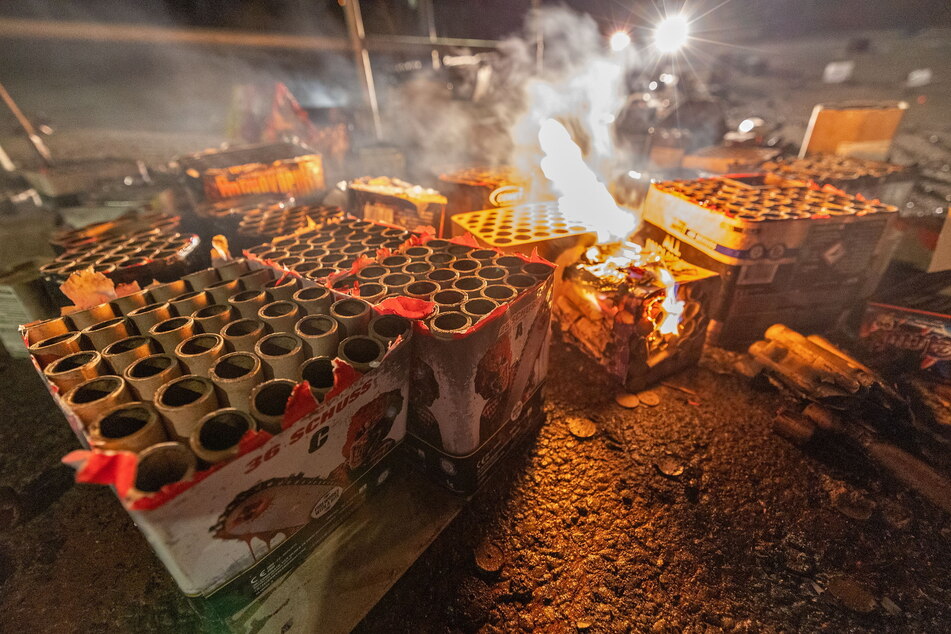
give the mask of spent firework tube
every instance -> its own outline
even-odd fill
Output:
[[[279,434],[282,430],[282,421],[289,401],[297,381],[278,378],[266,381],[255,387],[250,396],[250,414],[257,422],[260,428],[273,434]]]
[[[209,371],[208,376],[224,396],[227,406],[246,412],[250,411],[250,397],[252,390],[264,381],[264,374],[263,365],[260,359],[252,353],[239,351],[224,355],[218,359]]]
[[[107,375],[90,379],[77,385],[65,395],[64,401],[67,406],[85,426],[89,425],[105,411],[119,404],[130,402],[132,398],[126,382],[120,376]]]
[[[42,368],[61,358],[81,351],[81,332],[67,332],[67,333],[56,335],[39,341],[29,346],[28,350]]]
[[[226,353],[225,340],[221,335],[213,333],[205,333],[192,336],[179,344],[175,349],[174,354],[188,370],[192,374],[207,376],[210,369],[218,359]]]
[[[81,351],[60,358],[52,362],[44,368],[43,373],[48,380],[59,388],[60,393],[64,394],[72,388],[85,381],[100,376],[103,372],[103,365],[100,353],[93,351]]]
[[[133,363],[137,360],[154,354],[159,348],[152,338],[147,336],[136,335],[115,342],[109,345],[101,351],[101,355],[106,364],[111,368],[114,374],[121,375]]]
[[[285,379],[298,381],[298,369],[306,356],[306,352],[302,340],[293,334],[280,332],[268,335],[259,340],[255,346],[255,354],[264,362],[265,376],[269,379]]]
[[[199,421],[205,415],[220,407],[212,382],[207,377],[195,375],[184,375],[160,387],[156,392],[154,398],[155,407],[170,425],[170,432],[178,440],[186,442]]]
[[[135,401],[117,405],[103,412],[88,428],[92,447],[104,450],[140,452],[154,445],[169,440],[159,414],[150,402]]]
[[[260,308],[257,314],[257,318],[270,328],[273,333],[283,332],[293,332],[294,326],[299,320],[301,316],[301,311],[296,303],[289,301],[275,301]]]
[[[244,318],[231,322],[222,329],[220,333],[231,348],[236,351],[253,352],[258,341],[267,333],[264,324],[256,319],[252,319]]]
[[[197,310],[190,315],[203,333],[220,333],[225,326],[235,320],[235,313],[229,305],[225,304],[214,304]]]
[[[190,479],[194,474],[197,468],[197,460],[194,454],[183,444],[179,442],[164,442],[151,446],[139,454],[134,482],[130,493],[130,497],[140,497],[157,492],[164,486]]]
[[[334,372],[333,357],[329,356],[318,356],[305,361],[301,366],[300,371],[302,380],[307,381],[313,395],[318,402],[322,402],[327,393],[334,387]]]
[[[189,445],[192,451],[201,462],[208,465],[212,465],[232,459],[238,455],[240,448],[240,441],[246,432],[257,428],[256,422],[247,412],[234,408],[222,408],[206,415],[199,422],[189,439]]]
[[[152,401],[159,388],[170,381],[183,375],[182,369],[176,357],[172,354],[162,353],[139,358],[129,365],[123,373],[123,377],[140,401]]]

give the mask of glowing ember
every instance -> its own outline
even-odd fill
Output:
[[[599,241],[603,242],[623,239],[635,229],[636,218],[620,209],[604,185],[585,162],[580,149],[563,125],[554,119],[545,119],[539,128],[538,137],[544,156],[541,162],[541,168],[559,195],[559,211],[567,217],[593,227],[597,232]]]

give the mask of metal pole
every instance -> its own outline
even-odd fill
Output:
[[[37,153],[48,168],[52,162],[51,155],[43,140],[36,131],[27,117],[23,114],[2,83],[0,83],[0,97],[15,117],[27,135]]]
[[[377,140],[382,140],[383,136],[382,125],[369,55],[365,43],[366,38],[359,0],[342,0],[346,20],[356,64],[361,77],[365,100],[370,109],[373,118],[374,130]]]
[[[144,44],[182,44],[266,48],[319,51],[346,51],[352,48],[348,38],[333,36],[309,36],[273,33],[257,33],[225,29],[210,29],[159,27],[130,24],[106,24],[83,22],[64,22],[0,17],[0,37],[19,39],[47,39]],[[377,35],[364,39],[365,48],[372,51],[412,51],[460,47],[491,49],[498,47],[499,41],[468,38],[392,35]]]
[[[427,30],[430,42],[434,44],[437,42],[437,35],[433,4],[432,0],[419,0],[419,5],[421,18]],[[440,55],[438,49],[434,48],[431,50],[432,66],[434,70],[438,70],[441,65]]]
[[[536,73],[541,74],[543,70],[544,48],[544,40],[539,16],[538,14],[541,8],[541,0],[532,0],[532,7],[534,14],[536,26],[535,33],[536,55]]]

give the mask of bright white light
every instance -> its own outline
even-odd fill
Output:
[[[622,51],[630,45],[631,41],[630,35],[624,31],[617,31],[611,35],[609,40],[611,49],[616,52]]]
[[[750,119],[745,119],[739,124],[738,128],[739,132],[743,133],[747,133],[751,131],[755,126],[755,122]]]
[[[652,91],[657,90],[658,86],[658,85],[657,81],[651,81],[648,86],[649,90]]]
[[[672,15],[666,17],[659,23],[654,32],[654,45],[659,52],[667,54],[676,52],[685,45],[689,37],[689,25],[687,19],[681,15]]]

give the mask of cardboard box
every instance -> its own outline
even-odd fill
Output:
[[[592,269],[601,272],[601,267],[587,267],[584,261],[566,268],[554,305],[554,316],[564,338],[605,368],[631,391],[637,391],[699,361],[706,337],[710,307],[715,305],[719,284],[716,274],[669,257],[660,262],[645,253],[643,260],[632,260],[631,264],[644,271],[644,282],[633,283],[625,273],[619,284],[607,276],[593,274]],[[663,332],[661,326],[667,317],[665,305],[668,289],[658,279],[660,267],[670,272],[677,312],[676,332]]]
[[[390,348],[380,365],[343,388],[341,392],[307,411],[276,435],[248,431],[242,441],[244,453],[230,461],[200,472],[185,484],[173,484],[158,493],[135,499],[122,499],[122,503],[183,592],[195,600],[201,612],[222,620],[241,608],[305,560],[316,545],[388,478],[396,448],[405,437],[411,354],[409,341],[402,341]],[[66,405],[56,386],[48,383],[38,364],[33,364],[83,446],[90,447],[83,423]],[[96,451],[66,457],[82,465],[109,455]]]
[[[439,180],[446,183],[445,190],[448,199],[444,225],[438,228],[440,237],[451,237],[452,233],[452,218],[458,214],[500,207],[507,207],[524,203],[528,201],[528,180],[512,166],[498,166],[496,167],[476,167],[464,169],[440,175]]]
[[[816,153],[837,154],[878,161],[888,160],[892,140],[908,107],[908,103],[901,101],[895,102],[883,101],[865,103],[817,104],[814,109],[804,137],[799,157],[803,157]]]
[[[820,191],[760,176],[653,183],[644,204],[644,222],[639,237],[648,249],[658,249],[720,274],[719,302],[711,309],[710,343],[727,347],[743,348],[757,339],[772,324],[781,323],[802,331],[826,331],[874,285],[870,278],[881,273],[875,263],[889,222],[896,216],[896,208],[883,205],[866,206],[861,213],[819,214],[804,212],[787,216],[771,212],[759,218],[745,218],[752,201],[771,194],[807,201],[827,198],[851,205],[867,205],[843,194]],[[738,212],[712,198],[700,205],[689,195],[677,191],[709,186],[739,195]]]
[[[849,194],[877,200],[891,205],[902,206],[911,195],[915,182],[915,174],[913,168],[895,164],[860,159],[842,155],[822,154],[812,154],[804,158],[783,158],[767,161],[760,165],[759,169],[787,179],[832,186]]]
[[[375,178],[365,177],[348,182],[349,200],[348,206],[351,213],[364,220],[400,226],[411,230],[421,226],[439,227],[443,222],[443,216],[446,205],[446,198],[436,190],[416,186],[401,180],[384,177]]]
[[[447,340],[438,339],[419,327],[414,335],[414,363],[409,410],[408,435],[404,453],[444,485],[456,492],[472,494],[491,473],[495,464],[517,447],[520,441],[537,429],[544,420],[543,390],[547,373],[552,291],[552,280],[548,279],[514,299],[501,314],[480,324],[464,337]]]
[[[867,306],[859,333],[860,339],[867,353],[881,366],[896,373],[919,372],[931,379],[951,384],[951,315],[881,303],[870,302]]]

